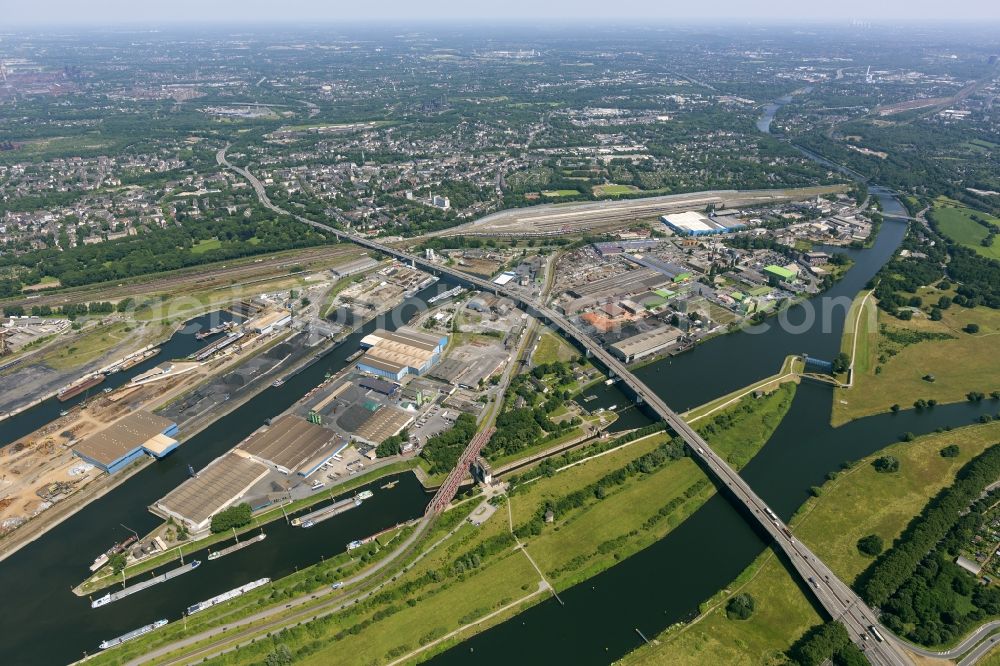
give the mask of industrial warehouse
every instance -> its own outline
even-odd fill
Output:
[[[409,374],[421,375],[437,362],[448,341],[448,336],[429,335],[407,327],[401,327],[394,332],[390,332],[380,329],[364,337],[361,342],[361,347],[367,351],[358,361],[356,366],[359,371],[397,381]]]
[[[335,448],[341,438],[334,432],[292,414],[286,414],[274,420],[270,425],[255,432],[238,447],[237,451],[286,475],[297,474],[303,477],[307,477],[338,452]],[[346,448],[348,442],[344,441],[340,449]]]
[[[689,236],[699,236],[736,231],[745,228],[745,224],[738,219],[730,216],[709,216],[693,211],[669,214],[661,216],[661,221],[676,233]]]
[[[676,343],[683,334],[680,330],[671,326],[662,326],[655,329],[632,336],[611,345],[611,350],[626,363],[632,362],[664,351]]]
[[[177,432],[177,425],[171,420],[141,410],[133,413],[85,439],[73,448],[74,454],[84,460],[109,473],[114,473],[146,454],[160,459],[177,447],[178,443],[173,437]]]
[[[197,533],[207,530],[214,515],[234,504],[244,496],[250,488],[268,474],[268,468],[263,464],[234,452],[230,452],[212,462],[192,478],[186,481],[150,507],[153,513],[167,519],[173,518],[193,533]]]

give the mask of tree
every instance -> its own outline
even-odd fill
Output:
[[[959,456],[960,451],[960,447],[956,444],[950,444],[941,449],[939,453],[940,453],[941,457],[947,458],[951,458]]]
[[[740,620],[745,620],[751,617],[755,609],[755,600],[749,593],[739,593],[728,600],[726,607],[726,614],[729,619]]]
[[[267,655],[264,660],[264,666],[287,666],[293,663],[293,656],[288,647],[283,644],[279,644],[276,649],[269,653]]]
[[[124,570],[127,562],[127,556],[123,553],[118,553],[110,557],[109,561],[115,574],[119,573]]]
[[[980,328],[978,324],[974,323],[968,323],[964,328],[965,332],[971,334],[975,334],[979,332]]]
[[[857,545],[858,551],[867,556],[874,557],[881,553],[884,548],[883,538],[875,534],[870,534],[858,540]]]
[[[832,371],[835,373],[842,373],[847,371],[850,366],[850,356],[842,351],[832,362]]]
[[[406,429],[396,435],[388,437],[380,443],[376,449],[376,456],[380,458],[396,455],[402,453],[402,446],[408,437]]]
[[[900,464],[897,458],[890,455],[886,455],[876,459],[872,464],[876,471],[882,473],[890,473],[898,471]]]
[[[241,503],[223,510],[212,517],[210,530],[214,533],[223,532],[249,524],[252,518],[252,510],[248,503]]]

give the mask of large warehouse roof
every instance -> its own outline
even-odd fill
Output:
[[[134,451],[148,441],[172,428],[175,424],[169,419],[140,410],[125,417],[106,428],[85,439],[74,447],[74,451],[89,459],[108,466]]]
[[[337,437],[336,433],[291,414],[286,414],[273,421],[270,426],[251,435],[239,448],[260,461],[273,465],[286,473],[290,473],[314,458],[324,447],[331,446]]]
[[[658,351],[675,342],[682,334],[680,330],[670,326],[662,326],[655,329],[629,337],[612,345],[612,349],[627,360],[633,360]]]
[[[186,522],[194,530],[204,529],[213,515],[233,504],[239,499],[258,481],[268,473],[267,467],[252,459],[231,452],[211,462],[194,477],[189,479],[154,504],[153,508]]]
[[[384,407],[374,413],[362,423],[355,433],[357,438],[373,444],[377,444],[394,435],[413,422],[414,417],[405,411],[391,407]]]

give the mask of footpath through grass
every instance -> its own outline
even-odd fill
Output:
[[[835,426],[868,415],[888,411],[894,403],[907,410],[918,399],[932,399],[942,403],[965,401],[967,392],[976,391],[987,394],[1000,388],[1000,311],[984,307],[967,308],[954,305],[942,311],[940,321],[933,321],[924,310],[918,310],[908,322],[878,310],[877,331],[868,331],[867,367],[859,362],[850,389],[835,389],[831,421]],[[936,303],[953,292],[930,287],[921,289],[916,295],[926,304]],[[972,323],[979,327],[977,333],[968,333],[965,328]],[[859,338],[859,360],[864,346]]]

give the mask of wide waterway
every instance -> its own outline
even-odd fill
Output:
[[[393,491],[379,491],[360,508],[304,531],[278,522],[266,528],[269,539],[180,577],[95,611],[69,591],[84,576],[90,559],[127,534],[123,524],[143,534],[159,522],[145,508],[185,479],[189,463],[197,470],[258,428],[264,418],[280,412],[321,381],[327,370],[340,370],[362,336],[379,324],[391,329],[412,315],[420,301],[412,298],[390,321],[369,324],[317,363],[287,379],[283,387],[269,389],[184,443],[172,456],[155,464],[0,564],[0,625],[4,630],[4,663],[49,664],[70,661],[95,648],[98,642],[162,617],[177,619],[185,606],[261,576],[278,577],[342,550],[345,543],[420,514],[426,498],[408,473]],[[436,658],[441,663],[468,663],[471,649],[478,663],[508,663],[511,645],[540,660],[587,664],[607,663],[640,644],[637,627],[649,636],[695,612],[699,603],[730,582],[767,544],[724,496],[716,496],[664,539],[600,575],[561,594],[566,606],[547,601]],[[848,250],[856,264],[832,290],[790,310],[787,320],[793,327],[807,320],[811,307],[819,313],[818,320],[798,331],[769,322],[770,331],[758,334],[743,332],[710,339],[692,352],[643,368],[636,374],[678,411],[698,405],[777,371],[786,354],[803,352],[830,360],[838,351],[847,303],[893,253],[904,235],[905,223],[887,218],[872,249]],[[942,426],[962,426],[996,406],[989,403],[939,406],[931,410],[868,417],[835,430],[828,425],[832,390],[823,384],[802,384],[788,415],[768,444],[743,471],[743,475],[777,513],[787,518],[832,468],[885,446],[906,430],[923,434]],[[614,387],[599,386],[589,408],[625,404],[626,398]],[[878,193],[888,214],[903,212],[900,206],[885,193]],[[633,408],[624,415],[629,425],[641,425],[645,418]],[[822,303],[838,299],[843,303],[823,314]],[[441,283],[417,295],[421,298],[448,287]]]
[[[399,476],[400,483],[391,490],[380,490],[383,480],[370,486],[376,495],[359,507],[309,529],[293,528],[280,520],[264,527],[268,539],[211,563],[201,553],[201,568],[98,609],[91,609],[88,599],[75,596],[70,590],[88,575],[88,566],[96,556],[134,530],[143,535],[161,522],[146,507],[188,478],[188,465],[200,469],[262,425],[265,418],[280,413],[323,380],[327,371],[336,372],[346,365],[346,357],[357,351],[359,339],[379,326],[392,330],[410,319],[430,296],[449,287],[438,282],[386,315],[370,322],[314,364],[289,377],[280,388],[270,387],[188,440],[167,458],[158,461],[0,563],[0,630],[3,636],[0,663],[23,665],[67,663],[95,651],[99,642],[164,617],[176,621],[187,606],[261,577],[279,578],[344,550],[347,543],[422,514],[428,497],[410,472]],[[164,354],[184,355],[193,336],[184,331],[177,350],[164,344]],[[16,419],[0,425],[10,428]]]
[[[224,311],[218,311],[189,320],[165,342],[159,346],[160,353],[127,370],[108,375],[104,382],[64,402],[53,397],[10,418],[0,421],[0,448],[31,433],[57,418],[61,411],[69,409],[108,388],[116,388],[125,384],[133,377],[149,370],[164,361],[183,359],[216,339],[201,341],[195,337],[195,333],[227,321],[242,319]]]
[[[560,593],[564,606],[550,599],[507,621],[452,648],[431,661],[437,664],[509,664],[512,646],[538,663],[607,664],[643,644],[637,630],[651,638],[674,623],[696,616],[699,604],[727,585],[765,549],[769,542],[724,494],[717,494],[662,540],[599,575]],[[678,412],[699,405],[777,372],[786,355],[802,353],[830,361],[838,353],[849,303],[893,254],[905,235],[906,222],[891,217],[906,212],[885,188],[869,187],[882,204],[886,218],[871,249],[844,249],[856,263],[832,289],[790,309],[780,322],[771,317],[764,332],[741,332],[710,339],[691,352],[643,367],[634,373]],[[827,474],[845,461],[859,459],[897,440],[901,433],[925,434],[941,427],[959,427],[973,423],[980,415],[995,412],[995,402],[964,403],[869,417],[835,428],[830,426],[832,387],[807,381],[800,385],[789,412],[767,444],[740,473],[781,518],[788,519],[808,496],[810,487],[822,484]],[[776,110],[790,100],[783,99],[767,107],[757,127],[767,133]]]

